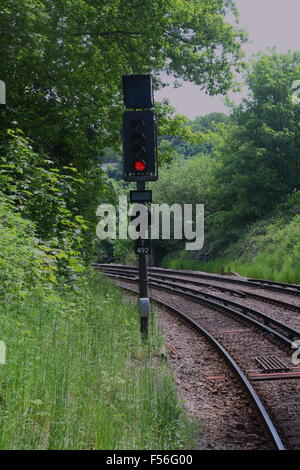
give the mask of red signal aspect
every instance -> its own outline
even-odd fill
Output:
[[[144,161],[142,160],[138,160],[134,162],[134,170],[140,172],[145,171],[146,167],[146,165]]]

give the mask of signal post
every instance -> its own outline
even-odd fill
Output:
[[[137,183],[136,191],[130,191],[130,202],[134,203],[145,204],[152,202],[152,196],[151,191],[146,191],[146,181],[153,181],[157,180],[156,135],[156,128],[155,115],[152,109],[154,105],[152,83],[150,75],[128,75],[122,77],[124,97],[124,103],[127,110],[123,115],[123,127],[122,131],[123,151],[123,180]],[[150,240],[146,238],[146,234],[140,232],[140,237],[136,240],[135,247],[135,251],[138,255],[140,328],[143,337],[147,337],[148,333],[148,321],[150,313],[150,302],[148,294],[147,257],[150,253]]]

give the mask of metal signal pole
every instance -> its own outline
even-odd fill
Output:
[[[140,325],[141,333],[144,337],[148,337],[148,321],[150,313],[150,303],[148,295],[148,288],[147,257],[148,256],[142,249],[138,255],[139,286],[139,291],[140,313]],[[140,181],[142,182],[137,182],[137,191],[145,191],[145,181]],[[145,234],[141,233],[141,238],[143,238]]]

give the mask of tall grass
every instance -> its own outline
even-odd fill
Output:
[[[5,342],[7,354],[6,364],[0,363],[0,449],[179,449],[189,445],[190,427],[182,406],[177,398],[175,386],[166,363],[160,360],[159,352],[163,340],[154,322],[151,324],[149,340],[142,343],[139,328],[139,322],[136,302],[126,302],[120,291],[98,273],[90,272],[72,278],[72,286],[57,275],[57,264],[54,251],[44,246],[36,237],[34,224],[23,219],[0,199],[0,341]]]
[[[190,428],[181,404],[177,398],[174,383],[167,367],[155,354],[159,350],[162,340],[154,326],[148,343],[143,344],[140,337],[138,317],[135,303],[124,301],[119,291],[98,274],[79,284],[76,292],[64,290],[60,293],[46,293],[38,287],[20,296],[10,295],[0,302],[0,339],[7,344],[7,364],[0,364],[0,449],[165,449],[184,448],[188,443]]]

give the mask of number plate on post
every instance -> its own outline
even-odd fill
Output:
[[[143,255],[141,254],[147,255],[151,254],[151,246],[150,241],[149,239],[145,239],[137,238],[139,239],[135,240],[135,253],[138,255]]]

